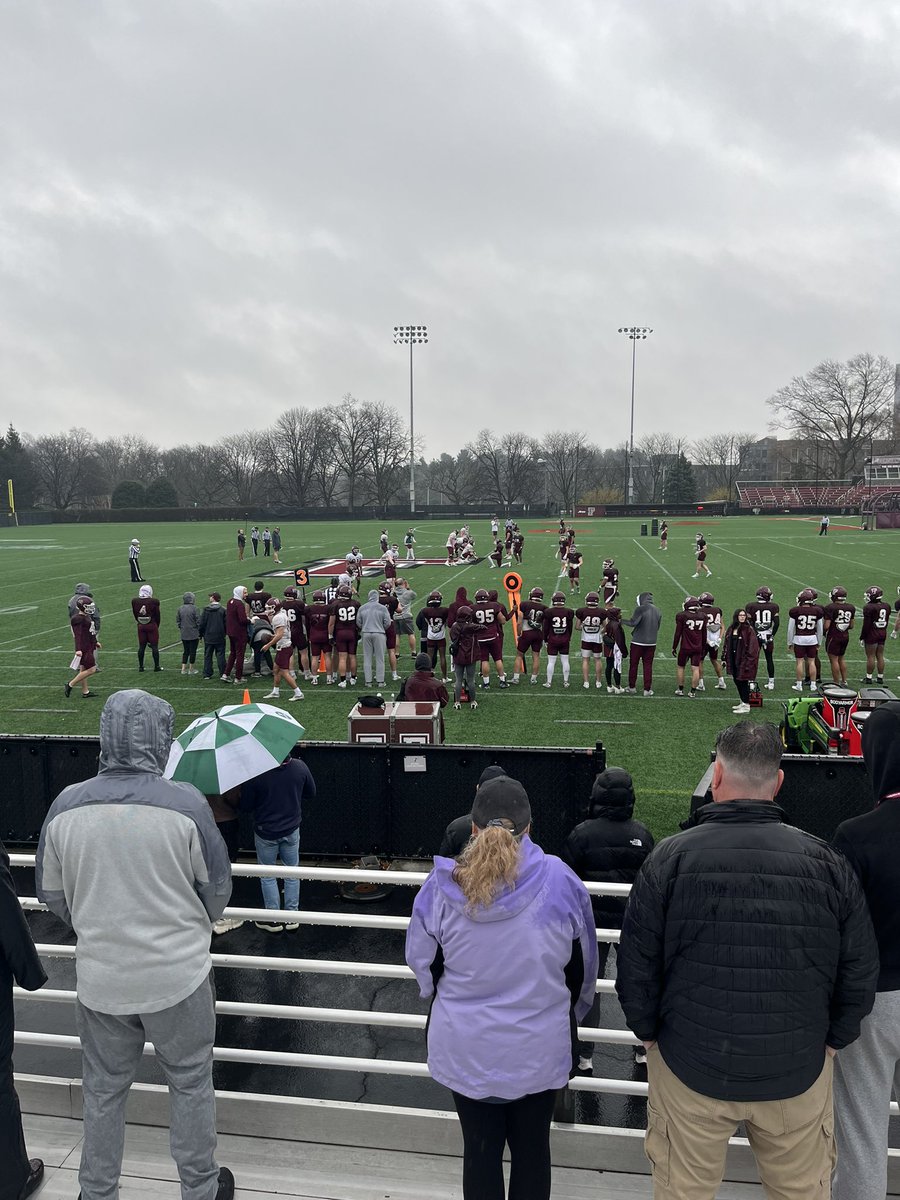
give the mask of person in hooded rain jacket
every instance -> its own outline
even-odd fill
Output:
[[[472,839],[458,860],[436,857],[435,867],[416,897],[406,942],[406,958],[418,981],[422,998],[433,999],[427,1032],[428,1065],[433,1077],[452,1091],[464,1138],[463,1193],[466,1200],[503,1200],[502,1155],[508,1144],[511,1158],[510,1196],[523,1200],[546,1200],[550,1195],[551,1168],[549,1130],[557,1092],[574,1072],[576,1024],[588,1013],[595,992],[598,950],[590,898],[577,876],[557,858],[546,854],[529,839],[531,813],[528,795],[520,782],[503,775],[485,782],[477,792],[472,813]]]

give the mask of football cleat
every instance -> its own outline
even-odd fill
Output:
[[[883,589],[877,586],[871,586],[866,589],[864,594],[867,602],[871,603],[882,599],[883,595]]]

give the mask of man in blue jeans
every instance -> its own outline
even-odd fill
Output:
[[[316,797],[316,784],[307,766],[298,759],[288,757],[282,764],[243,784],[241,796],[241,809],[252,812],[257,855],[260,865],[274,866],[279,860],[285,866],[296,867],[299,863],[299,828],[302,817],[302,802]],[[265,877],[260,880],[265,909],[281,910],[277,878]],[[299,910],[299,879],[287,877],[284,881],[284,911],[295,912]],[[257,927],[273,934],[279,934],[286,929],[298,929],[299,922],[256,921]]]

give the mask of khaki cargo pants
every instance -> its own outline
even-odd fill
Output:
[[[653,1166],[654,1200],[714,1200],[723,1175],[728,1140],[743,1120],[765,1193],[769,1200],[811,1200],[830,1197],[830,1179],[836,1162],[832,1102],[833,1059],[827,1056],[821,1075],[805,1093],[784,1100],[748,1102],[719,1101],[688,1089],[666,1065],[656,1045],[648,1051],[649,1094],[645,1151]]]

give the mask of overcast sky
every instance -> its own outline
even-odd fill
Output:
[[[391,339],[394,323],[428,323],[430,343],[416,352],[416,424],[427,458],[459,447],[480,428],[581,429],[602,446],[627,436],[632,347],[617,326],[650,325],[655,333],[637,346],[636,435],[663,429],[693,437],[721,429],[767,429],[766,396],[822,359],[864,351],[900,357],[897,273],[900,206],[899,5],[883,0],[414,0],[11,0],[0,7],[0,418],[36,435],[78,424],[102,436],[138,432],[166,446],[264,426],[288,406],[336,403],[343,394],[408,406],[408,357]]]

